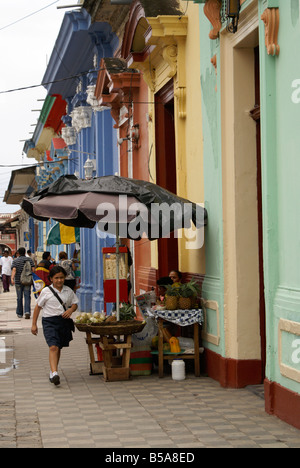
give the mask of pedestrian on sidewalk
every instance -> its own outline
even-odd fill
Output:
[[[60,385],[60,379],[58,373],[58,366],[62,348],[68,347],[73,338],[72,333],[75,329],[73,320],[71,318],[72,314],[77,310],[78,304],[78,299],[75,293],[68,286],[63,285],[67,275],[66,271],[60,266],[54,266],[51,270],[49,275],[52,285],[44,288],[39,297],[34,312],[31,331],[34,336],[38,334],[37,320],[42,309],[42,323],[45,340],[49,348],[50,382],[56,385]]]
[[[36,268],[37,264],[36,255],[31,252],[31,250],[27,250],[27,257],[31,258],[33,261]]]
[[[60,259],[59,265],[66,271],[67,275],[66,279],[65,280],[65,285],[69,287],[74,291],[76,286],[76,280],[75,275],[76,267],[74,261],[75,260],[68,260],[68,256],[66,252],[63,251],[59,253],[59,261]]]
[[[54,260],[52,260],[50,252],[47,251],[43,253],[41,263],[40,261],[35,270],[36,275],[44,282],[46,286],[52,285],[49,279],[49,275],[50,271],[55,265],[55,264]]]
[[[4,255],[0,260],[0,274],[2,275],[3,287],[3,292],[9,292],[10,288],[12,269],[12,264],[13,260],[11,256],[9,256],[9,252],[7,248],[4,251]]]
[[[12,269],[11,284],[15,285],[16,289],[17,297],[17,309],[16,311],[18,318],[22,318],[24,309],[25,309],[25,319],[30,319],[31,313],[31,285],[23,285],[21,282],[21,276],[24,266],[26,262],[30,262],[31,268],[34,273],[34,263],[31,258],[25,256],[26,252],[25,248],[21,247],[18,251],[19,256],[13,260]],[[23,305],[23,296],[24,298],[24,308]]]

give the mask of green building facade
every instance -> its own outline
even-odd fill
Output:
[[[300,141],[300,61],[297,53],[300,36],[300,13],[299,0],[241,0],[237,31],[233,34],[230,19],[226,18],[226,0],[203,0],[194,2],[199,3],[200,29],[202,116],[205,203],[209,220],[205,240],[206,273],[203,285],[203,304],[206,322],[203,332],[208,373],[224,386],[236,387],[264,383],[266,411],[300,428],[300,215],[299,211]]]

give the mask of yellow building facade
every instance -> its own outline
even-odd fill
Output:
[[[141,71],[149,89],[149,109],[148,122],[150,155],[149,156],[149,169],[150,177],[155,182],[166,187],[180,196],[196,203],[204,203],[202,135],[198,133],[201,126],[200,62],[200,43],[198,6],[187,2],[180,2],[180,14],[173,14],[171,7],[168,15],[147,16],[146,2],[142,2],[145,16],[141,16],[136,29],[131,54],[130,67]],[[191,274],[204,275],[205,271],[203,250],[196,241],[196,231],[181,232],[178,241],[178,263],[176,267],[181,271]],[[152,265],[161,273],[167,273],[167,267],[160,272],[160,264],[161,258],[158,242],[151,243]],[[167,121],[171,117],[171,123],[166,123],[162,114],[161,106],[166,107]],[[170,129],[173,120],[174,136]],[[165,135],[160,134],[165,125]],[[162,138],[166,139],[163,149]],[[169,261],[168,267],[173,267]],[[166,162],[162,164],[164,157]]]

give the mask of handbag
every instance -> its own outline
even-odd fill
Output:
[[[67,310],[65,305],[61,299],[58,295],[53,289],[51,286],[48,286],[48,287],[56,298],[57,298],[60,303],[63,307],[65,311]]]
[[[70,318],[66,319],[63,319],[64,327],[65,332],[75,332],[75,326],[73,320]],[[51,286],[48,286],[48,287],[56,298],[57,298],[60,303],[63,307],[65,311],[67,310],[66,306],[58,295],[53,289]]]

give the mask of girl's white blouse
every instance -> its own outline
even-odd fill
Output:
[[[64,314],[64,308],[48,287],[45,287],[42,291],[37,301],[37,305],[42,308],[42,317],[44,318],[58,316]],[[70,287],[64,286],[61,292],[56,289],[52,286],[52,287],[62,300],[68,310],[72,305],[79,303],[79,299]]]

